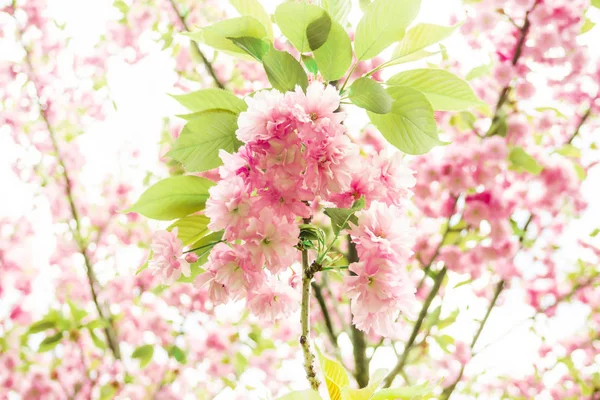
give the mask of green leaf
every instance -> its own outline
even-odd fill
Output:
[[[581,181],[585,180],[587,176],[587,172],[579,162],[574,161],[573,164],[573,166],[578,177]]]
[[[102,319],[97,319],[91,321],[86,324],[85,323],[85,327],[91,330],[99,328],[104,328],[108,326],[108,322]]]
[[[105,343],[102,339],[97,336],[93,330],[89,329],[90,336],[95,346],[102,350],[105,350],[107,347]]]
[[[67,300],[68,305],[71,312],[71,314],[76,325],[78,326],[83,318],[88,315],[88,312],[78,307],[71,300]]]
[[[373,375],[370,379],[367,387],[360,389],[355,389],[347,387],[341,390],[341,400],[369,400],[385,377],[388,371],[385,369],[377,369]]]
[[[304,91],[308,85],[308,79],[306,73],[298,61],[290,53],[278,51],[273,48],[263,57],[263,64],[269,81],[274,88],[282,92],[293,91],[298,84]]]
[[[141,196],[139,200],[127,211],[139,213],[149,218],[159,220],[171,220],[183,217],[195,212],[203,209],[209,196],[208,190],[215,183],[207,179],[194,176],[183,176],[175,176],[164,179],[147,189]]]
[[[355,224],[359,223],[355,215],[354,215],[356,211],[351,209],[335,208],[325,208],[324,213],[330,218],[332,225],[333,230],[336,235],[343,229],[349,228],[349,221]]]
[[[576,147],[570,144],[565,144],[559,149],[555,151],[557,153],[562,155],[566,157],[580,158],[581,156],[581,150]]]
[[[311,389],[306,389],[308,390],[296,391],[292,392],[278,398],[277,400],[323,400],[319,393]]]
[[[55,348],[60,342],[63,338],[63,333],[62,331],[50,336],[45,338],[40,344],[38,350],[39,353],[46,352],[51,350]]]
[[[173,345],[168,348],[168,354],[174,358],[180,363],[182,364],[186,364],[187,360],[187,358],[185,352],[179,347],[175,345]]]
[[[433,110],[425,95],[414,89],[403,87],[396,87],[387,90],[394,100],[391,112],[383,115],[367,112],[371,121],[389,142],[403,152],[414,155],[423,154],[436,146],[446,144],[438,139],[437,128]]]
[[[393,51],[392,58],[402,58],[418,52],[449,37],[460,25],[459,24],[452,26],[443,26],[425,23],[420,23],[409,29],[404,37]]]
[[[600,0],[591,0],[591,4],[592,6],[597,8],[600,9]]]
[[[591,232],[589,236],[592,237],[596,237],[600,232],[600,228],[597,228],[595,229]]]
[[[214,110],[209,110],[198,115],[186,124],[172,148],[166,155],[182,163],[187,171],[192,172],[211,170],[221,165],[222,161],[219,156],[219,151],[223,150],[229,153],[235,153],[242,144],[237,138],[235,133],[237,129],[237,116],[226,111]]]
[[[269,15],[258,0],[230,0],[230,2],[242,16],[249,16],[253,17],[261,23],[265,28],[267,33],[267,37],[271,40],[273,40],[273,35],[272,24],[271,19]]]
[[[492,64],[486,64],[475,67],[469,71],[465,77],[466,80],[471,80],[476,79],[480,77],[486,76],[490,74],[492,69]]]
[[[454,340],[451,336],[447,335],[439,335],[441,336],[434,335],[433,337],[442,350],[446,353],[451,353],[449,346],[454,344]]]
[[[378,114],[385,114],[391,111],[393,99],[391,97],[379,83],[371,79],[365,77],[361,77],[353,82],[349,89],[349,98],[351,102],[360,107]]]
[[[139,359],[140,365],[141,368],[145,367],[152,359],[154,352],[154,345],[143,345],[136,348],[132,354],[132,358]]]
[[[111,383],[106,383],[108,384],[103,385],[100,390],[100,400],[107,400],[114,399],[117,391],[117,388]]]
[[[301,53],[311,51],[307,37],[307,29],[310,23],[322,17],[324,10],[317,6],[304,2],[300,3],[292,2],[287,2],[279,5],[275,11],[275,20],[282,33]]]
[[[184,35],[188,36],[193,40],[202,43],[219,50],[247,57],[246,52],[235,45],[232,41],[227,38],[232,37],[252,37],[260,39],[268,36],[266,29],[261,22],[255,18],[250,16],[243,16],[222,21],[210,26],[202,28],[198,31],[185,33]]]
[[[57,320],[49,320],[43,319],[39,321],[34,323],[29,327],[28,334],[33,334],[37,333],[42,332],[49,329],[56,328],[57,324]]]
[[[234,114],[239,114],[247,109],[247,105],[244,100],[239,98],[230,92],[222,89],[210,88],[180,95],[170,95],[172,97],[189,110],[194,113],[202,112],[213,109],[231,110]]]
[[[351,0],[322,0],[321,5],[324,8],[334,21],[336,21],[343,26],[347,24],[348,16],[352,8],[352,4]]]
[[[344,368],[339,362],[322,354],[320,350],[317,348],[319,363],[321,367],[321,370],[324,376],[329,395],[331,400],[341,400],[341,390],[344,388],[349,386],[349,379],[347,371]]]
[[[314,75],[317,75],[319,71],[318,68],[317,64],[314,58],[309,56],[302,55],[301,58],[307,70]]]
[[[423,384],[399,388],[385,389],[379,391],[372,396],[370,400],[410,400],[427,399],[433,397],[433,389],[427,382]]]
[[[331,27],[327,41],[319,48],[312,53],[323,77],[327,81],[334,81],[339,79],[345,75],[352,62],[352,48],[350,39],[344,28],[338,23],[334,21]]]
[[[194,243],[207,234],[209,230],[207,226],[210,222],[209,218],[203,215],[192,215],[180,219],[176,221],[167,228],[168,231],[171,231],[175,228],[179,229],[177,235],[182,242],[184,246]]]
[[[310,49],[313,51],[318,49],[325,43],[327,39],[331,29],[332,23],[331,17],[324,11],[321,16],[307,25],[306,34]]]
[[[420,0],[375,0],[370,4],[356,29],[355,38],[355,52],[358,60],[367,60],[376,56],[393,43],[402,40],[405,34],[406,29],[414,19],[418,13],[420,5]]]
[[[269,50],[271,45],[267,42],[261,39],[250,37],[239,37],[237,38],[231,37],[228,38],[236,45],[249,54],[253,56],[256,60],[261,61],[264,56]]]
[[[435,110],[452,111],[461,111],[470,107],[482,105],[482,103],[475,94],[469,84],[455,75],[447,71],[439,69],[416,69],[399,73],[391,77],[387,82],[388,85],[397,86],[410,87],[423,93],[427,98]]]
[[[511,149],[509,155],[509,159],[513,168],[520,171],[526,171],[537,176],[544,168],[538,164],[538,162],[521,147],[515,147]]]

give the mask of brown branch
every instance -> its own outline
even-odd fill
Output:
[[[570,137],[566,143],[567,144],[571,144],[574,139],[578,136],[582,127],[590,116],[591,116],[592,110],[592,106],[595,100],[593,100],[592,103],[582,116],[574,132]]]
[[[523,48],[531,25],[529,18],[530,14],[533,12],[540,2],[540,0],[536,0],[532,7],[526,12],[523,24],[520,29],[520,34],[510,63],[515,67],[521,56]],[[509,93],[511,89],[511,85],[509,82],[501,91],[495,106],[494,117],[493,116],[491,127],[493,127],[495,122],[497,122],[499,118],[499,111],[508,98]],[[486,135],[487,136],[491,136],[495,133],[490,129]]]
[[[332,345],[337,349],[338,348],[337,339],[337,335],[334,330],[332,322],[322,291],[321,286],[316,283],[317,282],[312,282],[311,285],[313,290],[314,296],[316,299],[322,312],[327,332]]]
[[[93,267],[87,252],[88,247],[81,233],[81,228],[80,217],[74,201],[74,197],[72,191],[72,185],[68,170],[61,154],[56,135],[49,119],[45,106],[42,102],[40,97],[40,93],[35,76],[35,71],[31,58],[30,51],[22,42],[22,32],[19,28],[17,29],[21,44],[25,52],[25,58],[26,64],[29,70],[29,80],[32,84],[40,114],[43,121],[49,134],[53,148],[56,154],[57,161],[62,170],[62,175],[64,180],[65,192],[69,205],[70,212],[75,224],[75,228],[71,229],[79,250],[83,257],[86,268],[86,273],[92,297],[94,303],[100,319],[106,322],[104,331],[108,345],[116,359],[120,359],[121,355],[116,333],[111,318],[107,318],[102,308],[99,303],[96,287],[98,283]]]
[[[353,345],[353,352],[355,367],[354,376],[360,388],[366,387],[368,385],[369,377],[369,360],[367,356],[367,340],[364,332],[359,330],[351,323],[351,338]],[[359,260],[355,245],[354,245],[349,234],[347,238],[349,246],[348,257],[348,263],[358,262]]]
[[[217,86],[222,89],[225,89],[225,84],[218,78],[214,69],[211,63],[200,49],[198,45],[194,40],[190,40],[191,44],[195,50],[200,56],[207,70],[211,76]],[[169,0],[169,2],[178,19],[185,30],[189,32],[190,28],[187,23],[184,16],[176,5],[175,0]]]
[[[446,267],[443,267],[437,275],[435,279],[434,284],[421,309],[417,320],[414,326],[408,341],[407,342],[404,350],[396,365],[384,380],[384,388],[390,387],[396,375],[402,372],[420,329],[425,318],[427,316],[428,310],[433,300],[439,291],[447,271]]]
[[[476,344],[487,322],[492,311],[495,306],[500,295],[504,288],[505,283],[502,279],[496,286],[492,300],[489,305],[484,318],[481,322],[479,327],[470,345],[470,349],[472,350]],[[462,364],[458,375],[452,384],[443,390],[442,394],[440,399],[445,400],[449,399],[453,392],[455,388],[462,378],[467,363]]]

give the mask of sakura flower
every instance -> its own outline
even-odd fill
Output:
[[[226,236],[240,224],[244,222],[250,211],[250,198],[247,186],[241,177],[237,176],[222,180],[216,185],[209,189],[210,196],[206,203],[206,208],[205,213],[211,220],[208,226],[211,230],[216,231],[227,229]]]
[[[260,291],[249,295],[247,304],[250,311],[255,315],[269,321],[273,321],[287,317],[299,308],[299,297],[296,291],[286,284],[276,281],[270,281],[262,287]]]
[[[206,269],[214,274],[214,280],[226,288],[232,299],[237,299],[242,298],[246,293],[246,289],[251,291],[259,289],[262,286],[265,276],[262,270],[262,260],[258,260],[252,259],[251,254],[242,246],[235,245],[231,247],[223,243],[218,243],[211,251],[209,259],[205,265]]]
[[[294,221],[290,221],[285,217],[278,217],[270,208],[265,208],[261,212],[258,218],[252,218],[248,223],[248,227],[243,237],[246,241],[247,247],[254,257],[264,257],[266,267],[273,273],[278,273],[284,270],[294,262],[297,251],[294,246],[298,243],[299,230],[298,226]]]
[[[350,233],[360,255],[369,252],[375,253],[382,257],[388,258],[394,262],[399,263],[404,262],[412,254],[413,234],[408,219],[401,209],[395,206],[389,206],[380,202],[374,201],[368,209],[360,211],[356,213],[358,223],[351,228]]]
[[[238,120],[238,129],[236,133],[238,139],[245,143],[260,141],[265,141],[275,137],[283,137],[286,132],[289,128],[291,121],[289,117],[289,111],[284,101],[284,95],[276,90],[262,91],[257,93],[252,97],[247,98],[248,107],[247,111],[241,113]]]
[[[149,267],[156,273],[160,274],[163,281],[167,284],[171,284],[183,275],[189,277],[191,273],[189,264],[182,252],[183,245],[177,236],[178,229],[177,227],[170,231],[157,231],[154,235],[150,247],[154,254],[149,263]]]

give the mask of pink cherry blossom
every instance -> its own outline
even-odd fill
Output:
[[[191,273],[189,264],[182,252],[183,245],[177,236],[178,228],[176,227],[171,231],[157,231],[152,238],[151,248],[154,253],[149,263],[149,267],[153,270],[155,274],[159,274],[166,284],[171,284],[182,276],[189,277]]]

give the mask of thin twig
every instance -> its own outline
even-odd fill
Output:
[[[354,375],[359,387],[362,388],[368,386],[369,376],[369,361],[367,355],[367,342],[365,333],[357,328],[351,323],[351,338],[353,345],[353,352],[355,367]],[[347,257],[349,263],[359,262],[359,260],[355,244],[353,243],[350,234],[347,238],[349,248]],[[351,275],[355,273],[350,271]]]
[[[504,288],[505,283],[502,279],[496,286],[492,300],[488,307],[484,318],[481,322],[479,327],[470,345],[470,349],[472,350],[476,344],[485,326],[492,311],[495,306],[500,295]],[[458,375],[452,384],[443,390],[440,399],[445,400],[449,399],[458,383],[462,378],[467,363],[463,363],[460,370]]]
[[[446,267],[443,267],[437,275],[435,279],[434,284],[421,309],[417,320],[414,326],[408,341],[407,342],[404,350],[396,365],[384,380],[384,387],[386,388],[390,387],[396,375],[402,371],[408,358],[409,353],[413,346],[422,324],[427,314],[431,303],[437,294],[440,288],[447,271]]]
[[[200,49],[196,42],[190,39],[191,44],[200,56],[207,70],[211,76],[217,86],[222,89],[225,89],[225,85],[220,80],[217,76],[215,71],[211,63]],[[184,15],[180,11],[175,2],[175,0],[169,0],[171,6],[185,30],[189,32],[190,29],[186,21]]]
[[[582,116],[574,132],[570,137],[566,143],[567,144],[571,144],[574,139],[578,136],[582,127],[591,115],[592,110],[592,106],[590,104],[590,106],[585,112]],[[591,102],[593,103],[595,100]]]
[[[339,347],[337,341],[337,335],[334,330],[331,318],[320,286],[316,282],[312,282],[311,285],[314,292],[314,296],[316,299],[322,312],[326,328],[327,333],[329,337],[331,343],[336,351],[337,352],[339,351]]]
[[[32,84],[34,91],[41,118],[45,125],[50,137],[57,161],[62,170],[62,174],[64,181],[66,195],[69,205],[70,212],[75,224],[74,229],[71,229],[79,250],[83,257],[86,268],[86,273],[92,297],[94,303],[100,319],[106,322],[104,330],[108,345],[116,359],[120,359],[121,355],[116,333],[111,318],[105,316],[104,312],[99,303],[96,288],[98,282],[91,262],[87,252],[88,245],[85,242],[81,233],[81,226],[79,214],[74,201],[74,197],[72,191],[72,183],[67,167],[61,154],[56,135],[47,115],[46,109],[40,98],[40,93],[35,76],[35,71],[31,58],[30,51],[22,42],[22,33],[19,27],[17,30],[20,38],[21,44],[25,52],[25,60],[29,70],[29,80]]]
[[[511,62],[512,66],[516,66],[518,61],[521,57],[523,48],[530,28],[531,23],[529,17],[532,12],[533,12],[540,2],[540,0],[536,0],[532,7],[526,12],[523,24],[520,29],[520,35],[515,48]],[[500,115],[499,111],[508,98],[509,93],[511,89],[511,83],[502,88],[502,90],[496,103],[494,115],[491,126],[492,128],[498,120]],[[490,129],[486,135],[487,136],[491,136],[496,133]]]

